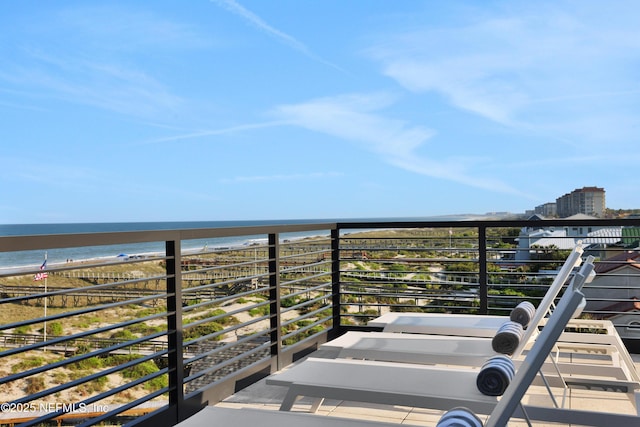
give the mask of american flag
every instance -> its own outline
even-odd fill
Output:
[[[45,272],[44,271],[46,268],[46,262],[47,264],[46,258],[43,263],[40,267],[41,272],[36,274],[34,277],[34,281],[37,281],[42,280],[48,277],[48,274]]]

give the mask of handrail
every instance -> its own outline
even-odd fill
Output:
[[[113,395],[143,390],[145,394],[110,412],[88,417],[87,426],[149,401],[162,403],[131,424],[171,426],[188,417],[201,406],[221,399],[238,388],[292,362],[330,338],[352,329],[367,329],[366,320],[385,310],[442,310],[483,314],[505,312],[525,293],[534,301],[547,284],[544,267],[554,268],[554,261],[543,257],[561,252],[558,247],[527,261],[508,258],[528,254],[529,249],[517,248],[512,236],[503,232],[511,228],[640,227],[640,219],[557,220],[541,221],[358,221],[239,227],[0,237],[0,252],[44,251],[158,242],[165,248],[159,253],[147,256],[47,264],[48,288],[31,278],[40,271],[36,264],[9,270],[0,265],[0,307],[25,306],[31,316],[0,319],[0,353],[0,359],[24,374],[10,374],[3,379],[8,383],[40,375],[57,375],[59,383],[53,390],[81,389],[90,396],[80,403],[99,402]],[[212,245],[203,251],[191,252],[185,246],[196,239],[246,238],[260,235],[266,242],[256,246]],[[610,305],[624,300],[610,294],[616,283],[594,283],[592,290],[610,293],[597,299],[610,306],[588,311],[590,315],[627,315],[621,308]],[[51,398],[51,393],[36,386],[16,400],[25,404]],[[19,336],[34,336],[42,340],[20,347],[1,348],[3,342]],[[310,232],[321,234],[320,241],[287,241],[285,234]],[[634,289],[633,274],[613,271],[608,278],[630,282],[624,289]],[[106,386],[101,371],[123,376],[122,384]],[[25,421],[27,426],[60,416],[61,412],[53,412]],[[133,374],[135,366],[148,367],[150,360],[158,366],[152,371]],[[597,249],[601,255],[626,251],[627,247]],[[105,342],[108,347],[81,349],[88,342]],[[73,377],[63,378],[58,369],[74,370]],[[379,238],[361,233],[376,231],[388,233]],[[155,285],[141,291],[141,284],[151,279]],[[53,325],[64,331],[45,333]],[[100,278],[100,285],[82,279]],[[40,312],[46,302],[47,314]],[[133,357],[123,358],[128,350]],[[59,353],[62,344],[67,353]]]

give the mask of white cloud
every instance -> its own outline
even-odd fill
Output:
[[[298,104],[282,105],[275,108],[272,113],[276,118],[294,125],[332,135],[347,140],[360,143],[370,150],[387,155],[402,156],[412,152],[432,136],[433,132],[425,128],[419,127],[408,127],[406,123],[400,120],[386,118],[373,112],[390,105],[394,101],[389,95],[380,94],[357,95],[353,94],[334,97],[321,98]]]
[[[205,47],[211,45],[211,40],[201,35],[198,29],[190,25],[168,19],[145,10],[137,8],[131,4],[126,6],[116,5],[90,5],[86,4],[65,9],[56,14],[53,19],[43,25],[46,30],[59,32],[61,27],[75,35],[81,34],[82,41],[96,48],[120,52],[141,51],[145,49],[189,49]]]
[[[287,124],[287,122],[279,121],[271,121],[273,122],[268,122],[248,124],[239,125],[226,128],[183,133],[178,135],[153,139],[143,142],[143,144],[152,144],[194,139],[210,136],[214,136],[230,134],[251,130],[281,126]]]
[[[512,194],[521,194],[517,190],[498,180],[476,176],[469,170],[478,159],[464,159],[457,157],[446,159],[431,159],[421,154],[426,151],[423,146],[435,135],[433,131],[421,126],[411,126],[404,121],[385,117],[378,112],[394,103],[394,98],[385,94],[352,94],[326,98],[321,98],[298,104],[282,105],[274,109],[272,113],[276,118],[294,125],[352,142],[380,155],[382,159],[392,165],[411,172],[423,175],[452,181],[475,187]]]
[[[70,56],[58,56],[54,59],[52,55],[39,53],[31,55],[31,66],[15,66],[12,73],[1,73],[0,77],[15,85],[29,89],[33,98],[51,97],[83,105],[89,105],[127,115],[138,117],[151,117],[161,114],[174,113],[182,108],[185,102],[180,96],[175,95],[162,83],[144,71],[113,62],[89,61]]]
[[[275,181],[289,181],[310,180],[332,178],[343,176],[343,173],[335,172],[312,172],[314,173],[294,174],[283,174],[267,175],[245,176],[238,176],[230,178],[224,178],[219,180],[219,182],[224,183],[262,182]]]
[[[158,75],[148,61],[150,56],[171,49],[182,50],[207,46],[207,40],[191,27],[133,7],[111,6],[79,6],[52,13],[45,19],[35,19],[22,25],[20,38],[26,41],[2,48],[7,58],[0,73],[0,79],[27,98],[36,99],[56,99],[83,105],[87,105],[139,118],[161,118],[177,116],[187,105],[185,99],[175,93]]]
[[[632,136],[640,120],[628,121],[628,104],[637,94],[640,83],[635,65],[640,58],[640,28],[624,17],[626,4],[615,3],[613,7],[621,16],[586,1],[588,7],[577,10],[572,2],[536,3],[535,7],[522,3],[515,3],[505,10],[484,10],[476,16],[460,14],[459,22],[446,27],[414,30],[382,35],[380,43],[368,49],[367,53],[381,64],[382,72],[413,93],[437,93],[450,105],[508,127],[568,138],[601,142],[611,135]],[[597,132],[581,126],[604,114],[608,116],[606,126]],[[600,13],[607,14],[611,19],[601,18]]]

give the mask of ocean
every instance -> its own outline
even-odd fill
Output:
[[[16,224],[0,225],[0,236],[18,236],[85,233],[137,231],[211,228],[222,228],[252,226],[338,222],[409,221],[450,221],[467,220],[479,216],[463,215],[451,215],[416,218],[391,218],[288,220],[202,221],[167,222],[95,223]],[[68,260],[105,259],[123,254],[129,255],[150,254],[165,251],[162,241],[136,244],[55,249],[47,251],[46,255],[48,264],[63,263]],[[44,261],[45,253],[41,251],[22,251],[16,252],[0,253],[0,274],[2,270],[38,266]],[[261,235],[197,240],[183,242],[183,252],[196,251],[205,248],[242,246],[265,238]],[[295,239],[318,234],[311,232],[282,234],[281,239]]]

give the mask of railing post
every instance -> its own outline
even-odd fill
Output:
[[[480,301],[479,314],[484,315],[488,314],[488,286],[487,263],[487,239],[486,226],[480,226],[478,235],[479,242],[478,246],[479,256],[478,260],[479,268],[479,293]]]
[[[270,312],[270,326],[271,356],[276,358],[276,366],[278,370],[283,368],[281,359],[282,343],[280,289],[280,266],[279,233],[271,233],[268,238],[269,250],[269,290]]]
[[[341,297],[340,274],[340,240],[339,242],[340,230],[337,228],[331,230],[331,270],[332,292],[332,328],[333,330],[330,335],[331,338],[338,336],[342,333],[341,328]]]
[[[184,379],[183,342],[182,307],[181,249],[181,240],[166,241],[166,267],[168,330],[168,360],[169,406],[174,406],[176,410],[177,424],[187,416],[182,414],[184,399],[183,383]]]

